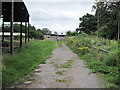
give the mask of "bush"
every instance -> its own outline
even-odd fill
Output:
[[[111,66],[117,66],[118,64],[117,65],[118,61],[118,50],[113,50],[115,51],[111,51],[106,57],[106,60],[105,61],[106,65]]]
[[[87,37],[89,35],[83,32],[78,36],[83,37]]]
[[[108,37],[108,33],[107,30],[108,32],[108,27],[107,26],[103,26],[98,29],[99,35],[100,36],[106,38]]]

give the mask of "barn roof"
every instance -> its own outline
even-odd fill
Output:
[[[14,19],[13,17],[14,22],[28,22],[29,20],[29,14],[27,9],[23,1],[24,0],[14,0],[14,15],[13,13]],[[11,20],[12,5],[12,0],[2,0],[2,9],[3,21],[6,22],[11,22],[12,18]]]

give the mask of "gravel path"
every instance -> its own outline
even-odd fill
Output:
[[[21,88],[104,88],[104,87],[99,80],[95,74],[90,73],[90,70],[84,66],[84,64],[83,60],[80,60],[78,56],[74,53],[64,44],[63,43],[62,47],[56,48],[53,52],[53,56],[52,54],[51,58],[46,60],[46,64],[42,64],[41,63],[40,68],[36,69],[35,76],[33,81],[28,81],[23,84],[18,86],[19,88],[23,87]]]

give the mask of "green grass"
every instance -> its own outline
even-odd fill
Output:
[[[62,47],[62,41],[57,41],[58,47]]]
[[[61,82],[65,83],[66,81],[67,80],[57,79],[56,78],[56,82]]]
[[[95,36],[91,36],[87,35],[87,36],[80,35],[78,36],[66,37],[64,41],[68,46],[71,50],[79,55],[80,59],[83,59],[84,60],[87,67],[90,68],[92,73],[96,73],[103,74],[103,79],[105,75],[105,79],[104,80],[108,83],[104,86],[107,86],[109,88],[115,88],[119,86],[120,85],[120,81],[118,79],[119,74],[118,71],[119,66],[120,68],[119,61],[119,56],[117,55],[120,55],[119,53],[120,53],[118,49],[118,41],[112,40],[108,40],[103,38],[99,38]],[[86,46],[89,45],[102,49],[109,51],[109,53],[102,52],[96,49],[90,48],[89,48],[87,52],[84,52],[84,50],[80,50],[77,48],[80,48],[84,46]]]
[[[49,64],[54,64],[54,62],[50,62]]]
[[[34,69],[38,67],[39,64],[43,64],[45,63],[45,59],[49,57],[50,57],[50,54],[51,56],[53,50],[55,47],[55,42],[53,41],[45,41],[33,40],[27,45],[25,45],[19,54],[15,54],[11,56],[12,55],[5,54],[7,55],[3,55],[3,70],[2,77],[3,81],[1,82],[3,82],[3,86],[5,86],[9,85],[14,82],[19,81],[19,79],[25,76],[26,75],[33,73]]]
[[[56,74],[62,75],[64,73],[62,72],[66,72],[63,70],[61,71],[56,72]]]

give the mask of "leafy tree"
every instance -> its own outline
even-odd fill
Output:
[[[76,31],[77,33],[81,33],[81,29],[80,28],[76,28]]]
[[[72,31],[67,31],[66,34],[68,36],[70,36],[71,32]]]
[[[29,33],[30,38],[39,39],[43,39],[44,35],[41,29],[40,29],[35,30],[37,29],[33,26],[29,25],[30,29],[30,35]]]
[[[39,39],[43,39],[44,34],[42,30],[41,29],[37,29],[37,31],[34,25],[33,27],[30,23],[29,26],[29,32],[30,30],[29,37],[32,38]],[[14,32],[18,32],[19,34],[20,30],[20,24],[16,23],[14,25]],[[10,25],[8,24],[7,23],[4,27],[4,31],[6,32],[10,32]],[[26,26],[22,25],[22,32],[25,33],[25,27]],[[2,26],[0,26],[0,27],[2,30]]]
[[[46,35],[49,34],[51,34],[51,31],[47,28],[42,28],[42,33]]]
[[[78,35],[78,32],[74,31],[72,31],[74,32],[68,31],[66,32],[67,36],[73,36]]]
[[[96,16],[92,15],[87,13],[87,14],[80,18],[79,17],[80,22],[79,26],[80,30],[81,33],[81,31],[84,32],[88,34],[92,34],[91,33],[96,31],[97,29],[97,21]]]
[[[118,23],[120,20],[119,21],[120,15],[120,1],[118,2],[110,2],[109,0],[106,2],[99,2],[99,0],[97,0],[97,1],[93,7],[96,11],[97,23],[98,32],[99,36],[105,37],[111,39],[117,39],[118,35],[118,30],[119,32],[118,27],[119,26]],[[108,28],[104,29],[102,28],[106,26],[106,27]]]
[[[53,33],[56,35],[58,35],[58,33],[56,32]]]
[[[30,33],[30,38],[39,39],[43,39],[43,35],[44,37],[43,33],[36,30],[31,30]]]

